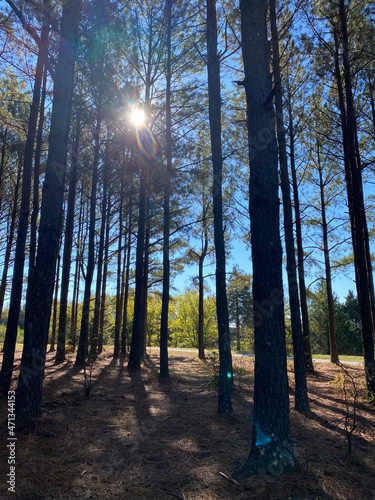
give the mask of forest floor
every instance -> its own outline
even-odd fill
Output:
[[[113,360],[109,352],[101,355],[91,371],[91,394],[86,397],[83,372],[73,368],[73,357],[60,366],[53,366],[53,355],[48,353],[44,386],[43,415],[31,432],[17,427],[15,493],[8,492],[6,481],[9,473],[7,439],[7,401],[1,400],[0,407],[1,430],[0,435],[0,498],[17,500],[50,499],[98,499],[217,500],[247,499],[262,500],[311,499],[375,500],[375,409],[366,403],[363,370],[361,366],[346,365],[355,382],[359,394],[356,404],[356,427],[352,436],[352,454],[348,455],[348,441],[345,428],[345,415],[353,416],[353,396],[349,385],[347,392],[348,412],[343,389],[344,371],[331,363],[316,363],[316,373],[308,377],[311,411],[303,415],[294,410],[292,362],[288,362],[291,410],[291,431],[298,465],[292,472],[278,477],[257,477],[233,483],[229,478],[234,466],[246,460],[251,443],[253,359],[246,357],[234,357],[236,390],[233,394],[233,414],[217,414],[217,389],[213,383],[213,362],[202,363],[191,353],[171,353],[170,364],[171,378],[167,381],[158,381],[158,357],[154,350],[148,356],[141,372],[130,376],[123,360]],[[18,371],[20,356],[18,351],[16,362],[15,377]]]

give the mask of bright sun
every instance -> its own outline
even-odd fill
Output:
[[[137,109],[133,109],[131,113],[130,118],[133,124],[138,127],[144,124],[145,116],[145,114],[143,110],[136,108]]]

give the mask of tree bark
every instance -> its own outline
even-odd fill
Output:
[[[160,333],[160,370],[159,377],[164,378],[169,377],[168,348],[168,317],[169,313],[170,287],[170,234],[170,205],[171,183],[172,161],[172,140],[171,101],[171,47],[172,25],[172,6],[173,0],[166,0],[167,34],[167,39],[166,43],[167,49],[166,88],[166,169],[164,181],[163,218],[163,279],[161,320]]]
[[[57,325],[57,320],[58,298],[59,287],[60,269],[60,264],[61,260],[60,251],[60,244],[58,253],[56,273],[55,284],[55,289],[53,302],[52,321],[51,335],[50,346],[50,352],[54,352],[55,350],[56,331]]]
[[[296,172],[295,159],[294,129],[293,122],[291,96],[290,89],[288,89],[289,94],[288,98],[289,102],[289,126],[290,148],[290,160],[292,176],[292,180],[294,200],[295,221],[296,231],[297,252],[298,272],[298,276],[300,295],[300,300],[303,332],[304,350],[306,371],[309,373],[314,373],[310,340],[310,331],[306,289],[305,281],[304,262],[304,255],[302,237],[302,227],[300,209],[298,185]]]
[[[61,363],[65,360],[66,348],[66,333],[67,315],[69,287],[71,264],[71,259],[73,243],[74,223],[74,215],[77,180],[78,154],[80,139],[81,123],[80,116],[81,112],[78,111],[74,144],[71,165],[68,196],[68,205],[67,209],[63,258],[61,283],[60,308],[58,334],[57,349],[55,359],[55,364]]]
[[[109,215],[106,211],[107,205],[108,170],[109,155],[108,152],[109,145],[107,141],[105,158],[103,166],[103,181],[102,204],[101,225],[100,230],[99,243],[97,268],[96,285],[93,325],[92,332],[90,357],[92,361],[97,360],[99,341],[100,311],[103,270],[103,260],[105,239],[105,235],[107,219]]]
[[[130,185],[129,214],[128,218],[127,235],[127,255],[125,277],[124,301],[123,306],[123,315],[122,334],[122,338],[121,355],[125,356],[126,352],[127,342],[128,320],[128,310],[129,287],[131,255],[132,239],[133,213],[133,175],[131,172]]]
[[[269,65],[270,59],[269,46],[267,38],[267,0],[240,0],[241,18],[242,48],[245,73],[245,87],[247,104],[250,174],[250,204],[251,239],[253,270],[253,288],[255,364],[252,446],[248,459],[242,467],[233,474],[237,476],[248,476],[267,473],[278,475],[294,466],[295,462],[290,432],[288,388],[282,274],[282,253],[279,228],[278,174],[277,147],[275,133],[275,115],[270,101],[272,85]]]
[[[319,186],[320,191],[322,223],[323,239],[323,249],[325,265],[327,299],[328,308],[329,328],[330,352],[330,359],[332,363],[339,364],[339,359],[336,338],[335,313],[334,308],[334,301],[332,287],[331,267],[330,260],[328,240],[328,227],[326,213],[326,207],[322,169],[320,158],[320,148],[318,143],[318,149],[317,153],[318,157]]]
[[[8,238],[5,252],[2,277],[0,288],[0,317],[1,319],[3,308],[5,295],[7,283],[8,275],[8,271],[13,244],[16,225],[19,202],[19,194],[21,183],[21,178],[23,161],[22,161],[24,157],[20,156],[18,164],[17,180],[15,185],[14,198],[11,216]]]
[[[220,79],[220,59],[217,49],[217,33],[216,0],[207,0],[207,58],[210,130],[213,171],[213,186],[212,190],[214,222],[214,236],[216,259],[216,304],[219,344],[219,378],[218,401],[218,413],[225,413],[232,412],[231,394],[233,389],[233,372],[230,339],[228,307],[227,303],[225,249],[222,206],[222,163],[223,165],[221,138],[221,102]]]
[[[101,308],[100,313],[99,336],[98,345],[98,354],[101,354],[103,350],[104,322],[105,324],[106,298],[107,279],[108,271],[109,250],[110,232],[110,225],[111,203],[111,195],[109,191],[107,202],[107,209],[106,232],[105,238],[104,261],[103,271],[102,290],[102,297],[100,307]]]
[[[123,216],[124,188],[124,170],[122,167],[121,172],[121,182],[120,184],[121,188],[118,214],[119,212],[119,224],[118,239],[117,262],[116,297],[115,325],[114,342],[114,357],[118,357],[120,353],[120,331],[122,323],[122,312],[123,304],[121,299],[122,297],[121,291],[122,289],[121,277],[122,273],[122,252]]]
[[[274,87],[276,114],[277,136],[279,149],[280,171],[281,186],[283,202],[285,243],[287,262],[287,267],[289,300],[293,345],[294,368],[295,382],[295,409],[298,411],[309,411],[309,404],[307,388],[303,336],[301,323],[296,262],[293,229],[293,218],[290,189],[287,159],[287,154],[284,122],[282,89],[278,33],[276,19],[276,4],[275,0],[270,0],[270,14],[272,41],[272,61],[274,81]]]
[[[91,295],[91,289],[95,264],[95,243],[96,221],[97,181],[98,183],[98,171],[100,148],[100,134],[102,109],[97,109],[97,122],[94,134],[95,143],[92,176],[90,207],[89,237],[88,250],[88,256],[84,295],[80,335],[75,366],[83,368],[85,365],[86,357],[88,353],[89,322]]]
[[[65,0],[63,4],[59,53],[55,77],[48,156],[42,198],[37,257],[31,296],[30,314],[25,323],[24,345],[18,385],[16,392],[16,419],[39,417],[41,412],[42,385],[45,365],[48,330],[53,292],[55,270],[62,225],[62,215],[64,194],[67,146],[71,112],[71,99],[74,82],[74,72],[75,50],[80,14],[80,0]]]
[[[352,79],[349,54],[349,37],[347,27],[347,16],[344,0],[339,0],[339,12],[343,45],[342,54],[345,86],[342,90],[341,75],[338,58],[338,35],[335,31],[336,56],[335,61],[336,79],[338,84],[345,160],[344,159],[348,198],[348,206],[352,233],[357,292],[360,310],[361,328],[364,355],[365,373],[367,388],[370,399],[375,393],[375,374],[374,345],[375,327],[374,323],[372,298],[374,294],[371,289],[372,279],[372,270],[370,262],[367,223],[364,202],[361,166],[355,147],[357,133],[352,90]]]
[[[139,370],[141,366],[142,344],[142,325],[144,298],[144,248],[146,205],[146,173],[144,167],[140,166],[140,182],[139,205],[138,221],[137,242],[136,251],[135,292],[134,313],[131,343],[128,366],[128,371],[134,371]]]
[[[47,44],[42,44],[39,50],[37,61],[32,101],[30,111],[27,136],[25,145],[20,212],[19,217],[13,274],[8,319],[3,351],[4,352],[3,361],[0,377],[0,397],[6,395],[9,389],[13,370],[14,354],[16,342],[19,316],[21,304],[24,272],[25,254],[25,250],[29,220],[32,173],[33,158],[40,98],[44,64],[47,56]]]

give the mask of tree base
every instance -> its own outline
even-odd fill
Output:
[[[295,460],[291,444],[281,444],[276,442],[272,442],[266,445],[257,447],[252,449],[246,462],[232,473],[232,478],[248,478],[254,476],[279,476],[289,471],[295,467]]]

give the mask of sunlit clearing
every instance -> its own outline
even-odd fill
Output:
[[[139,109],[135,108],[137,109],[133,109],[130,116],[131,121],[134,125],[138,127],[144,124],[145,116],[145,114],[143,110]]]

